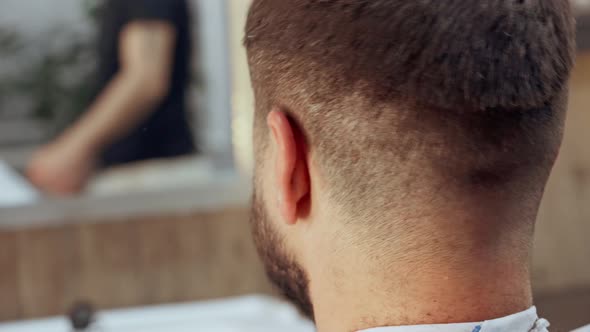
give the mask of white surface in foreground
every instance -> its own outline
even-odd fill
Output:
[[[571,332],[590,332],[590,325],[587,325],[587,326],[577,329]]]
[[[8,165],[1,160],[0,161],[0,208],[12,206],[21,206],[35,203],[39,197],[38,193],[31,184],[30,184]]]
[[[89,331],[112,332],[277,332],[311,332],[315,331],[313,324],[301,318],[293,307],[268,297],[256,296],[189,304],[171,305],[125,310],[110,311],[99,314],[96,328]],[[44,320],[7,324],[0,324],[0,332],[70,332],[71,330],[66,319],[62,318],[53,318]]]

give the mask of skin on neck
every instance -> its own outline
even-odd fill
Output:
[[[302,256],[310,278],[310,288],[318,331],[357,331],[376,327],[477,322],[499,318],[526,310],[532,306],[532,295],[529,273],[529,242],[533,242],[530,227],[522,230],[511,230],[511,235],[497,234],[497,230],[486,229],[489,223],[473,222],[468,219],[446,217],[436,221],[432,220],[423,224],[438,225],[429,233],[419,230],[417,234],[435,234],[430,236],[401,238],[396,237],[395,244],[381,256],[372,254],[365,248],[359,248],[341,236],[333,233],[332,241],[327,241],[329,230],[315,232],[325,240],[311,239],[305,243],[314,243],[318,245],[306,247]]]
[[[405,215],[399,211],[382,211],[372,220],[361,222],[344,222],[346,214],[336,208],[329,198],[327,187],[305,144],[284,113],[275,110],[267,117],[272,142],[266,156],[267,164],[261,186],[265,188],[268,213],[290,252],[307,273],[318,332],[356,331],[375,327],[476,322],[499,318],[526,310],[532,305],[529,264],[534,222],[542,194],[542,188],[532,189],[524,196],[519,188],[450,193],[451,187],[439,192],[436,199],[420,194],[404,196]],[[383,225],[381,229],[368,229],[371,225]]]

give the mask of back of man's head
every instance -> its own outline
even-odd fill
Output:
[[[567,102],[567,83],[574,56],[573,20],[568,0],[496,0],[480,1],[446,0],[254,0],[247,24],[245,42],[248,52],[257,103],[255,136],[266,135],[265,118],[274,105],[284,107],[303,133],[331,191],[330,196],[350,219],[363,220],[391,212],[424,213],[428,205],[441,206],[450,202],[477,199],[504,200],[521,204],[529,217],[533,217],[561,141],[563,121]]]

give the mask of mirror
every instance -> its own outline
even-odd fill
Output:
[[[134,1],[98,0],[61,0],[57,2],[42,2],[6,0],[0,13],[0,181],[3,191],[0,195],[0,208],[31,205],[47,200],[130,194],[141,192],[163,192],[180,188],[195,187],[234,172],[231,143],[231,73],[229,63],[226,2],[201,0],[144,1],[138,6]]]

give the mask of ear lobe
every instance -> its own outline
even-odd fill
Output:
[[[310,187],[308,170],[305,149],[305,143],[296,127],[289,120],[285,113],[277,109],[272,111],[269,115],[267,120],[269,128],[271,131],[275,146],[273,159],[275,164],[275,185],[280,212],[282,217],[287,224],[292,225],[296,223],[298,218],[301,201],[309,194]]]

